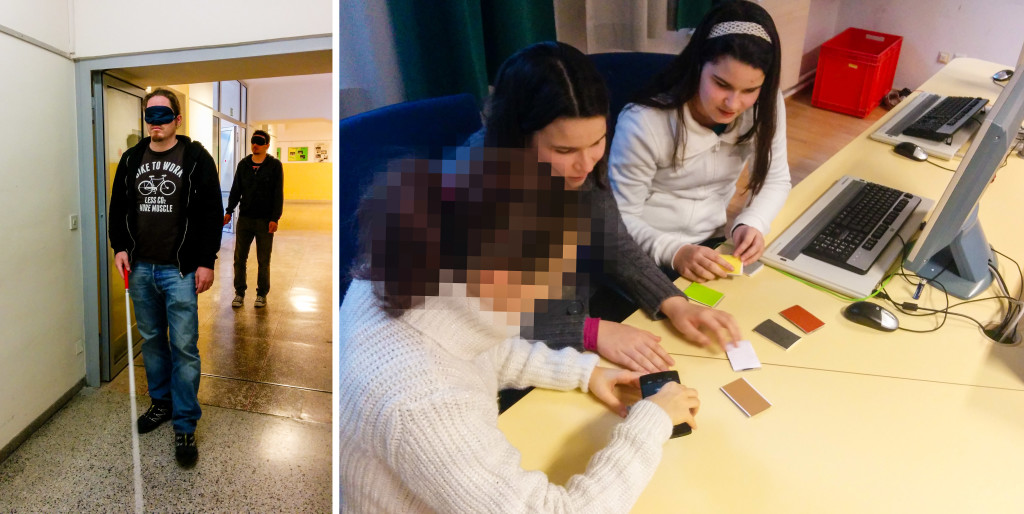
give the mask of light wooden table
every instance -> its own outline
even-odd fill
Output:
[[[726,294],[719,307],[733,314],[764,364],[761,370],[735,374],[721,352],[699,348],[681,340],[667,322],[654,322],[638,311],[625,322],[661,334],[664,347],[674,355],[683,383],[699,389],[703,403],[693,435],[666,442],[663,462],[633,510],[647,512],[1024,512],[1024,348],[991,343],[972,322],[951,317],[937,333],[879,332],[845,321],[839,311],[847,303],[767,268],[756,275],[715,281],[708,285]],[[557,484],[584,470],[589,458],[604,445],[618,418],[583,392],[533,391],[499,418],[499,425],[523,456],[523,468],[544,470]],[[840,176],[850,174],[938,200],[953,172],[896,155],[889,146],[866,137],[889,117],[885,116],[796,187],[772,227],[772,235],[781,231]],[[1013,155],[984,195],[979,216],[990,243],[998,250],[1024,263],[1024,205],[1024,161]],[[1001,89],[988,78],[1003,66],[973,59],[955,59],[920,89],[945,94],[995,98]],[[788,326],[778,311],[799,303],[827,323],[786,351],[750,330],[767,317]],[[763,413],[748,419],[717,388],[743,375],[774,405]],[[1002,306],[990,300],[956,309],[985,322],[995,321]],[[1003,260],[999,265],[1013,293],[1021,287],[1015,266]],[[896,277],[887,288],[894,297],[908,300],[913,287]],[[945,301],[937,290],[928,287],[920,304],[940,308]],[[935,326],[936,320],[900,316],[903,326],[921,329]],[[954,168],[958,161],[938,163]]]

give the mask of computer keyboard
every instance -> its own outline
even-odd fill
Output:
[[[936,141],[941,141],[947,139],[988,103],[984,98],[959,97],[946,97],[901,132],[906,135]]]
[[[826,212],[835,212],[824,228],[819,231],[801,252],[811,257],[859,274],[865,274],[921,200],[919,197],[892,188],[869,182],[859,182],[856,188],[835,199]]]

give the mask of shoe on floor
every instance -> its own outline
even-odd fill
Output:
[[[243,306],[244,298],[244,296],[240,295],[236,295],[231,303],[231,304],[233,308],[238,308]]]
[[[198,457],[198,451],[196,443],[196,439],[194,433],[187,433],[175,432],[175,457],[178,464],[183,467],[190,468],[195,465]]]
[[[267,301],[265,296],[258,295],[255,300],[254,305],[257,308],[262,308],[266,306]]]
[[[138,418],[137,422],[138,432],[142,434],[150,432],[163,423],[170,420],[172,416],[172,409],[170,404],[153,402],[147,411]]]

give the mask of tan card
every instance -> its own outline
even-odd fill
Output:
[[[748,417],[753,416],[769,408],[772,405],[755,389],[744,379],[740,378],[720,388]]]

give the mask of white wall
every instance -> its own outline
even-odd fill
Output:
[[[281,161],[288,164],[288,147],[305,146],[309,148],[309,162],[317,162],[314,153],[314,147],[319,144],[326,147],[328,159],[323,162],[334,162],[334,155],[332,142],[333,128],[333,123],[328,120],[297,120],[292,122],[276,123],[267,123],[267,131],[271,134],[272,142],[270,153],[276,155],[276,151],[280,147]]]
[[[337,70],[339,86],[339,117],[344,118],[368,110],[403,101],[404,97],[404,88],[399,74],[390,20],[385,0],[340,0],[339,15]]]
[[[0,97],[4,119],[0,126],[0,138],[5,147],[0,168],[0,202],[4,211],[4,230],[0,253],[0,336],[0,448],[8,443],[85,376],[85,353],[77,353],[76,343],[84,338],[84,323],[81,230],[68,230],[69,216],[80,212],[74,77],[74,64],[69,60],[0,33],[0,52],[6,72],[0,83]],[[55,33],[44,37],[60,39]]]
[[[277,39],[331,34],[335,26],[331,0],[292,0],[286,3],[269,0],[224,1],[182,0],[170,3],[140,2],[133,0],[104,0],[101,8],[94,8],[95,3],[76,0],[74,11],[74,54],[79,58],[255,42]]]
[[[0,25],[7,27],[27,36],[52,46],[64,52],[70,53],[72,49],[71,16],[73,0],[0,0]]]
[[[813,52],[826,40],[850,26],[902,36],[903,41],[893,87],[914,89],[944,66],[936,61],[939,52],[962,53],[968,56],[1011,65],[1015,64],[1024,40],[1024,2],[1017,0],[992,0],[985,2],[968,2],[961,0],[915,0],[894,2],[890,0],[812,0],[811,23],[815,37],[808,37],[804,52]],[[831,34],[826,37],[828,23],[834,23]]]
[[[810,12],[804,44],[804,53],[800,70],[801,75],[815,70],[820,52],[820,46],[837,34],[839,8],[842,0],[811,0],[809,8]]]
[[[306,75],[246,80],[248,105],[248,119],[250,124],[264,123],[272,121],[319,118],[326,120],[332,120],[332,103],[335,94],[331,74]]]

